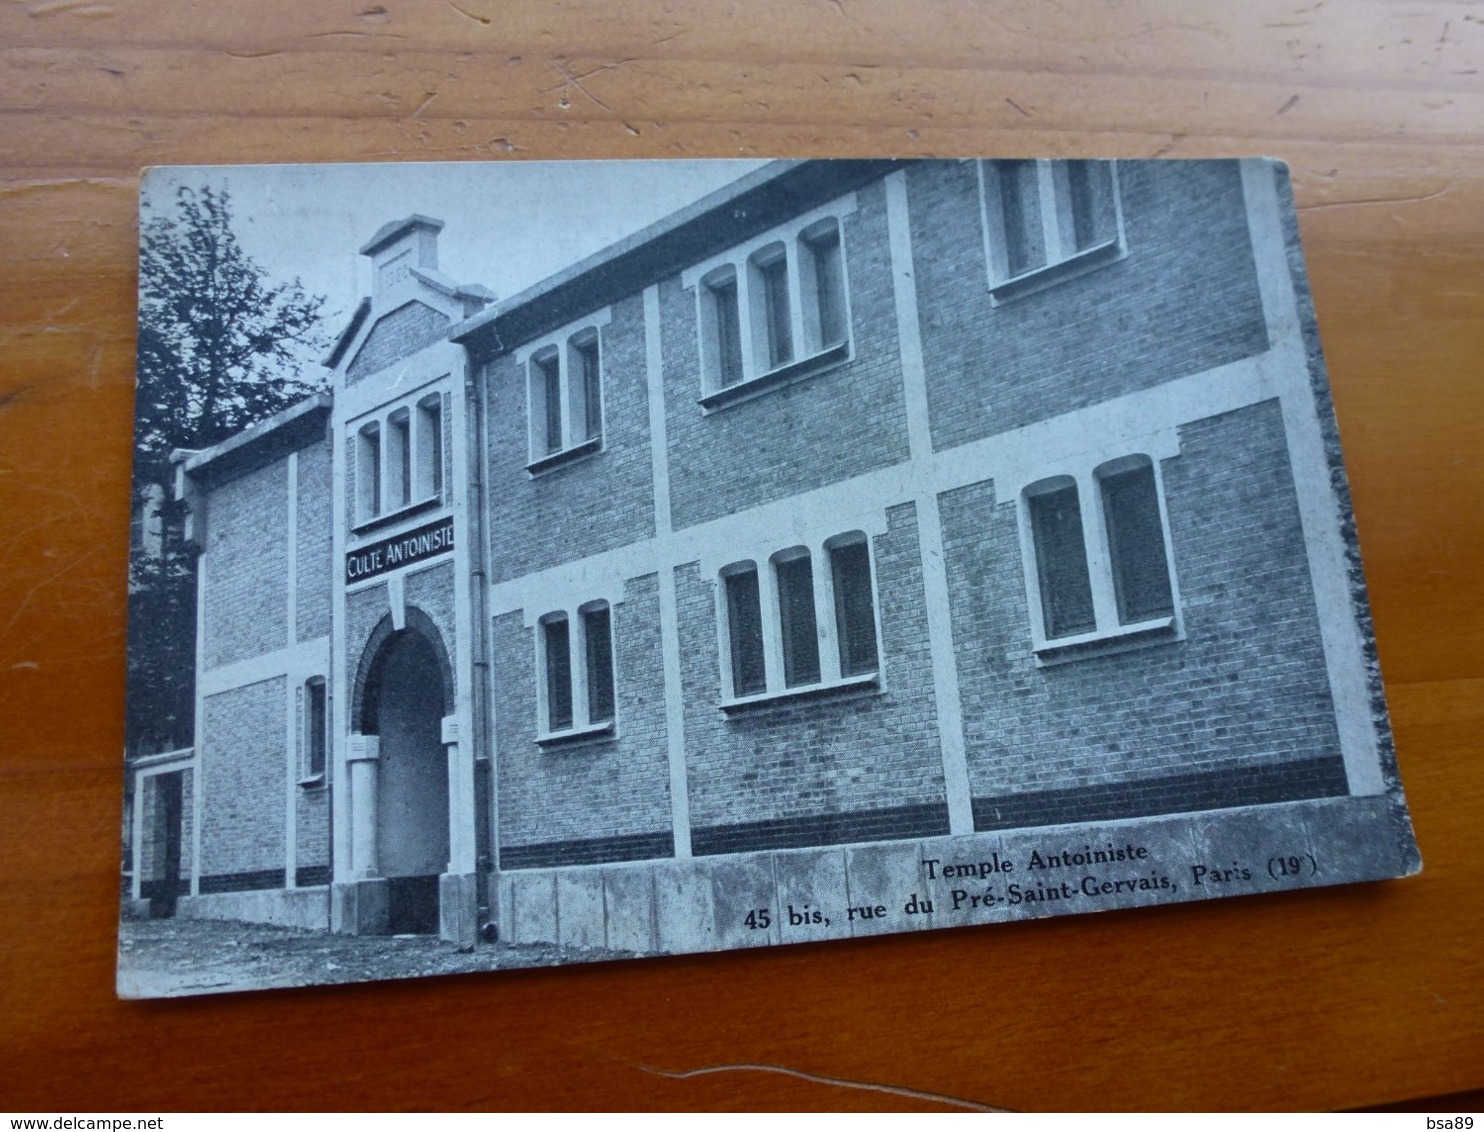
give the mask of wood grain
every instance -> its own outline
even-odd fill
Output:
[[[362,0],[214,5],[114,0],[12,0],[0,9],[0,869],[0,1106],[42,1110],[273,1108],[941,1108],[957,1099],[1007,1108],[1326,1108],[1378,1103],[1484,1086],[1484,391],[1484,10],[1454,2],[1014,4],[840,0],[676,4]],[[1192,156],[1274,154],[1290,161],[1347,458],[1403,771],[1426,866],[1421,877],[1387,884],[774,951],[153,1004],[119,1004],[112,995],[120,797],[122,646],[138,170],[147,164],[270,161],[861,154]]]

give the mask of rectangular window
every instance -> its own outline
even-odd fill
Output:
[[[762,286],[769,368],[776,368],[790,362],[793,356],[792,332],[786,256],[780,255],[775,259],[757,263],[758,276]]]
[[[1163,529],[1153,468],[1147,464],[1124,471],[1102,475],[1100,479],[1115,593],[1121,623],[1128,624],[1173,614],[1173,606]]]
[[[434,394],[418,404],[418,429],[419,499],[441,497],[443,490],[443,464],[444,460],[441,394]]]
[[[1033,573],[1027,559],[1028,585],[1041,606],[1042,619],[1033,641],[1038,663],[1048,663],[1183,638],[1176,585],[1167,542],[1158,467],[1147,454],[1130,454],[1073,475],[1061,475],[1023,489],[1024,518],[1030,528],[1025,552],[1035,557]]]
[[[569,627],[566,617],[553,617],[542,621],[541,628],[543,636],[547,698],[547,727],[552,732],[570,729],[573,725],[573,697]]]
[[[738,292],[735,277],[709,285],[709,290],[715,322],[715,332],[719,385],[726,388],[739,383],[743,380],[743,370]]]
[[[1036,161],[1017,160],[999,163],[999,183],[1008,274],[1012,278],[1045,265],[1047,260],[1041,214],[1040,191]]]
[[[796,218],[774,230],[757,236],[681,273],[682,287],[695,292],[701,383],[700,407],[708,412],[830,370],[850,360],[851,323],[843,223],[857,206],[852,193]]]
[[[1084,251],[1117,237],[1111,166],[1106,161],[1070,161],[1065,163],[1067,192],[1071,219],[1070,246],[1064,250],[1069,254]]]
[[[733,700],[749,699],[749,703],[721,703],[728,713],[751,706],[751,702],[793,695],[795,689],[850,690],[876,686],[881,663],[869,538],[859,530],[832,537],[811,547],[795,546],[773,554],[762,571],[750,560],[721,570]],[[816,575],[816,559],[824,573]]]
[[[785,686],[792,687],[820,682],[821,675],[811,561],[808,553],[775,561],[783,654]]]
[[[813,280],[813,293],[818,322],[818,347],[823,350],[846,341],[846,310],[843,267],[838,227],[832,223],[826,230],[806,240],[806,247],[810,256]]]
[[[537,383],[541,400],[541,438],[542,454],[548,455],[561,451],[563,446],[562,417],[562,394],[559,355],[553,354],[547,357],[535,359],[533,363],[537,374]]]
[[[1030,495],[1028,500],[1035,552],[1045,635],[1050,639],[1093,630],[1096,623],[1077,487],[1071,484]]]
[[[588,707],[588,723],[595,724],[613,721],[615,709],[615,692],[610,609],[606,604],[582,613],[585,642]]]
[[[584,439],[593,439],[601,436],[602,429],[601,389],[598,342],[594,339],[574,344],[574,351],[580,370],[584,423]]]
[[[740,696],[764,692],[766,681],[758,574],[755,567],[749,566],[725,575],[725,584],[733,696]]]
[[[1030,292],[1091,267],[1118,259],[1122,254],[1117,187],[1113,161],[1002,160],[982,162],[983,213],[991,289],[999,300]],[[1052,271],[1065,264],[1066,270]]]
[[[848,677],[876,671],[879,665],[868,544],[863,540],[834,547],[830,552],[841,674]]]
[[[529,461],[526,471],[535,474],[601,450],[603,428],[603,373],[600,328],[608,322],[609,312],[601,311],[573,326],[535,343],[523,364],[527,369],[529,437]]]
[[[326,766],[327,734],[326,690],[324,680],[314,679],[306,684],[306,777],[319,777],[324,775]]]
[[[403,409],[392,414],[388,419],[388,437],[390,448],[388,464],[391,477],[389,494],[391,505],[395,508],[407,506],[411,501],[411,435],[410,420],[407,411]]]
[[[363,427],[358,434],[356,472],[359,520],[364,521],[380,516],[382,509],[382,470],[380,425],[374,422]]]

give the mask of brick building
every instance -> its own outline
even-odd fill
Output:
[[[467,943],[489,922],[507,938],[639,950],[688,950],[922,926],[895,913],[871,925],[745,924],[747,910],[862,898],[922,883],[921,860],[935,844],[991,845],[1017,831],[1333,799],[1385,799],[1387,734],[1369,709],[1380,689],[1363,641],[1364,598],[1344,533],[1345,499],[1285,173],[1268,162],[778,162],[504,301],[438,273],[439,221],[417,215],[385,225],[364,247],[375,281],[329,358],[334,389],[181,464],[179,482],[201,558],[196,741],[181,774],[181,915],[265,920],[355,932],[430,931]]]

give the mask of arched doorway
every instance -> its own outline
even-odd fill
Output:
[[[392,632],[389,625],[380,626],[366,649],[371,659],[358,698],[360,733],[379,736],[375,821],[378,871],[387,883],[388,930],[392,933],[438,933],[440,924],[439,878],[446,870],[450,856],[448,763],[441,737],[441,721],[449,709],[448,662],[435,628],[410,617],[407,629]]]

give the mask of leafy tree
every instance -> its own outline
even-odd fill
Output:
[[[306,294],[298,280],[277,282],[245,254],[234,232],[229,191],[210,187],[178,189],[170,213],[148,218],[141,231],[134,480],[135,514],[144,511],[150,532],[131,549],[126,742],[130,751],[190,745],[193,729],[195,646],[195,561],[181,537],[184,506],[172,500],[172,451],[207,448],[323,388],[324,382],[306,361],[328,345],[321,321],[325,298]]]
[[[233,230],[230,193],[208,187],[178,189],[173,214],[153,217],[141,231],[136,459],[146,464],[146,482],[164,482],[170,450],[207,448],[324,387],[322,379],[304,376],[305,359],[328,345],[321,322],[325,298],[306,295],[299,281],[276,282],[244,253]]]

